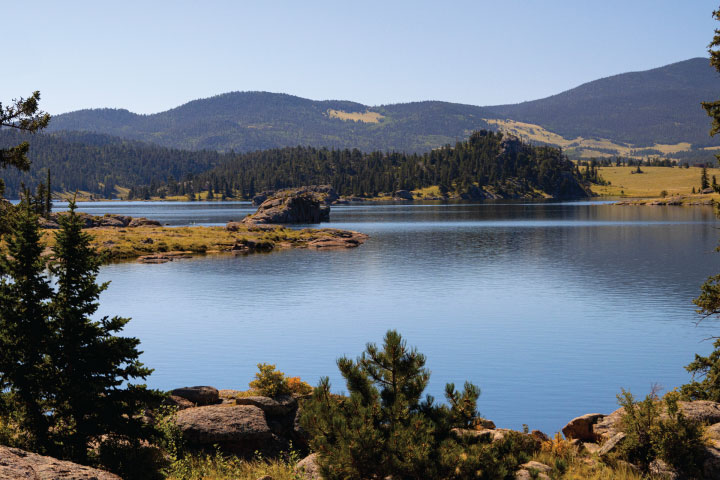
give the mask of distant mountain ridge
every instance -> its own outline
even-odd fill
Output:
[[[626,73],[597,80],[547,98],[518,104],[483,107],[436,101],[417,102],[373,107],[350,101],[316,101],[285,94],[262,92],[234,92],[192,101],[168,111],[147,115],[134,114],[126,110],[106,109],[82,110],[55,116],[51,122],[50,131],[87,131],[147,142],[171,148],[244,152],[301,145],[321,147],[392,151],[421,152],[466,139],[473,131],[481,129],[504,129],[513,131],[533,142],[557,145],[578,156],[631,153],[673,155],[676,151],[694,148],[698,154],[712,158],[712,153],[698,149],[720,145],[720,141],[709,137],[709,121],[699,102],[720,98],[720,78],[705,58],[696,58],[646,71]],[[678,146],[656,149],[657,144]],[[587,142],[586,139],[603,139],[603,142]],[[513,120],[513,129],[508,127],[508,120]]]

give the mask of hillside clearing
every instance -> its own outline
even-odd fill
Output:
[[[606,181],[610,182],[610,186],[592,185],[593,193],[604,196],[649,197],[660,197],[663,190],[669,195],[679,194],[684,195],[692,194],[693,186],[697,192],[700,186],[701,169],[696,167],[687,168],[651,167],[641,167],[642,173],[633,173],[637,167],[598,167],[599,175]],[[720,168],[708,168],[708,174],[710,181],[715,175],[720,182]]]

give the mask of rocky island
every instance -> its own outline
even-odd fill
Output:
[[[329,228],[319,229],[314,228],[292,229],[283,224],[312,224],[329,220],[329,207],[325,201],[331,197],[332,188],[327,187],[324,192],[322,187],[303,187],[296,189],[284,190],[271,195],[262,202],[256,213],[248,216],[240,222],[230,222],[224,227],[174,227],[162,226],[159,221],[112,214],[94,216],[78,212],[86,230],[93,236],[92,243],[108,262],[135,258],[144,263],[163,263],[200,254],[226,253],[239,254],[263,253],[286,248],[335,249],[355,248],[364,243],[368,236],[359,232]],[[55,240],[53,231],[59,227],[58,218],[67,213],[61,212],[52,214],[39,220],[44,232],[44,242],[51,248]]]

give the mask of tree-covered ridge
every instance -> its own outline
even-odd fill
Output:
[[[172,178],[183,179],[186,175],[199,173],[221,163],[231,156],[212,151],[188,151],[166,148],[104,135],[85,132],[60,132],[50,135],[42,134],[34,135],[27,154],[31,164],[28,172],[11,169],[3,172],[7,198],[18,198],[22,183],[31,188],[46,181],[48,168],[51,172],[54,191],[87,191],[107,198],[111,197],[115,186],[127,187],[153,183],[163,183]],[[0,148],[12,146],[27,140],[29,135],[15,130],[2,130],[0,134]]]
[[[168,147],[195,150],[210,150],[243,152],[300,145],[326,146],[330,148],[357,148],[365,151],[378,150],[392,150],[420,152],[465,138],[470,132],[488,126],[483,119],[490,113],[482,107],[441,102],[419,102],[407,104],[372,107],[349,101],[315,101],[290,95],[264,92],[232,92],[204,99],[196,100],[170,110],[152,115],[137,115],[126,110],[112,109],[82,110],[56,116],[51,127],[54,131],[65,130],[89,131],[149,142]],[[333,117],[329,111],[364,112],[369,110],[378,113],[384,117],[377,123],[356,122]]]
[[[466,141],[434,150],[424,154],[387,153],[381,152],[363,153],[358,150],[299,147],[265,150],[240,155],[207,172],[198,175],[190,182],[178,182],[156,189],[141,191],[143,195],[184,195],[208,190],[223,194],[231,191],[250,197],[257,191],[315,184],[332,184],[341,195],[373,196],[402,189],[408,190],[439,186],[441,191],[473,196],[528,197],[544,195],[555,197],[580,197],[588,195],[573,164],[556,148],[544,146],[538,147],[523,143],[514,137],[483,130],[475,133]]]
[[[691,143],[695,147],[719,144],[708,136],[707,118],[699,103],[715,95],[717,75],[704,58],[696,58],[647,71],[627,73],[597,80],[548,98],[519,104],[483,107],[438,101],[415,102],[372,107],[349,101],[316,101],[285,94],[262,92],[233,92],[193,101],[167,111],[148,115],[141,115],[118,109],[81,110],[55,116],[49,128],[55,131],[72,130],[96,132],[153,143],[172,148],[245,152],[302,145],[343,149],[398,151],[421,153],[466,138],[472,131],[490,128],[485,119],[511,119],[534,124],[569,139],[578,137],[608,140],[640,148],[663,144]],[[382,116],[377,123],[357,122],[334,117],[329,111],[352,113],[372,112]]]

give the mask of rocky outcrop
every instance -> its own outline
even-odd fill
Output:
[[[41,455],[10,447],[0,446],[0,479],[16,480],[123,480],[118,476],[104,471]]]
[[[257,396],[241,397],[236,399],[236,405],[251,405],[259,407],[267,414],[273,416],[286,416],[297,410],[297,401],[292,395],[283,395],[272,398],[261,396]]]
[[[520,470],[516,471],[515,478],[517,480],[530,480],[534,479],[545,480],[550,480],[550,476],[546,475],[552,471],[552,467],[536,461],[531,461],[524,464],[520,465]]]
[[[86,213],[78,212],[75,214],[80,218],[83,223],[83,228],[96,228],[103,227],[126,228],[133,228],[143,226],[161,226],[160,222],[142,217],[135,218],[127,216],[111,214],[106,214],[102,216],[94,216]],[[38,221],[41,229],[59,229],[59,219],[63,216],[68,214],[68,212],[56,212],[51,214],[46,218],[40,217]]]
[[[193,403],[194,405],[199,406],[213,405],[219,402],[219,392],[216,388],[209,386],[195,386],[191,387],[184,387],[175,389],[170,392],[171,395],[183,398]]]
[[[299,478],[303,480],[321,480],[322,478],[319,465],[318,464],[318,453],[314,453],[306,457],[296,464],[294,471]]]
[[[406,190],[398,190],[393,193],[393,200],[397,200],[412,201],[414,198],[412,193]]]
[[[594,442],[598,440],[598,435],[593,431],[593,427],[597,422],[606,416],[602,414],[595,413],[591,414],[588,414],[572,419],[562,430],[563,435],[568,439],[578,439],[585,442]]]
[[[291,443],[294,449],[304,449],[307,444],[307,438],[299,425],[299,406],[297,398],[288,395],[271,398],[262,396],[241,396],[239,392],[224,390],[219,400],[216,396],[200,398],[196,396],[198,388],[211,389],[217,396],[218,391],[212,387],[193,387],[182,389],[176,389],[172,393],[177,396],[181,394],[196,400],[213,401],[218,404],[187,408],[183,407],[176,415],[176,423],[180,429],[185,440],[191,448],[202,449],[210,449],[217,444],[222,450],[240,455],[251,455],[257,451],[267,455],[274,455],[287,450]],[[189,395],[184,390],[190,391]]]
[[[720,403],[702,400],[696,401],[682,401],[678,402],[678,406],[685,417],[704,425],[712,425],[720,422]],[[620,408],[598,420],[593,426],[593,433],[600,439],[609,439],[622,430],[621,420],[624,414],[624,408]],[[660,415],[667,415],[664,411]],[[663,404],[662,409],[666,408]]]
[[[186,442],[193,447],[209,448],[216,444],[225,451],[241,454],[245,454],[265,450],[268,444],[272,443],[273,434],[261,409],[250,405],[213,405],[190,408],[179,411],[176,415],[176,422]]]
[[[307,244],[308,248],[321,249],[331,249],[354,248],[364,243],[369,238],[368,235],[358,232],[333,229],[324,229],[321,235],[311,240]]]
[[[329,207],[324,204],[325,195],[312,191],[307,186],[296,189],[281,190],[265,200],[259,207],[256,213],[246,217],[241,221],[246,224],[281,224],[304,223],[318,223],[329,220]]]

